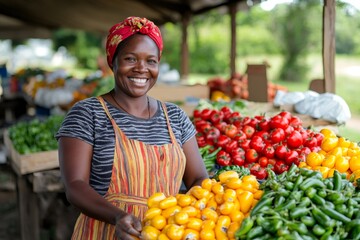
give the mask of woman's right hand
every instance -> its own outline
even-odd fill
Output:
[[[125,240],[132,240],[137,239],[133,237],[140,237],[141,233],[142,227],[141,221],[133,215],[125,213],[123,213],[116,218],[115,234],[118,239]]]

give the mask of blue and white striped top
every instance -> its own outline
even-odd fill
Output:
[[[115,136],[113,128],[109,119],[97,98],[93,97],[77,102],[67,114],[59,130],[55,135],[56,139],[63,137],[74,137],[85,141],[93,146],[93,157],[91,169],[90,184],[96,191],[102,195],[106,193],[110,182],[114,153]],[[128,114],[105,101],[111,115],[115,120],[117,124],[128,138],[140,141],[152,145],[163,145],[171,142],[164,113],[159,100],[158,103],[158,110],[152,118],[148,119],[141,119]],[[197,133],[191,121],[184,111],[175,104],[166,102],[167,111],[172,129],[178,142],[181,146]]]

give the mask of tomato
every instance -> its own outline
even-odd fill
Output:
[[[255,128],[249,125],[244,125],[242,129],[243,133],[244,132],[248,139],[250,139],[253,135],[255,132]]]
[[[196,135],[196,140],[198,144],[199,147],[205,147],[203,146],[207,145],[206,143],[206,139],[203,133],[197,132]]]
[[[270,133],[267,131],[258,131],[254,133],[252,138],[256,137],[254,136],[258,136],[261,137],[265,142],[265,140],[269,140],[270,138]]]
[[[242,141],[238,142],[239,147],[240,147],[246,151],[246,150],[250,148],[250,139],[243,139],[245,140],[240,140]]]
[[[280,128],[277,128],[273,129],[270,133],[270,139],[272,143],[278,143],[284,140],[285,138],[285,133],[284,129]]]
[[[289,111],[281,111],[278,115],[288,120],[289,122],[293,116],[292,115]]]
[[[220,110],[224,115],[223,120],[227,122],[229,119],[231,115],[232,111],[232,110],[231,108],[227,106],[223,106]]]
[[[225,147],[225,151],[231,154],[231,153],[233,149],[237,149],[238,147],[238,142],[234,140],[230,140],[229,142]]]
[[[196,118],[201,118],[201,111],[199,109],[195,109],[193,112],[193,116],[196,120]]]
[[[287,147],[283,145],[278,145],[275,150],[275,156],[279,159],[285,159],[286,152],[288,151]]]
[[[203,126],[208,124],[210,123],[205,120],[201,119],[202,120],[196,120],[194,124],[196,129],[198,132],[202,132],[202,130],[201,130]]]
[[[262,152],[262,153],[265,157],[269,159],[269,158],[273,158],[275,155],[275,150],[272,144],[266,144]]]
[[[288,126],[284,129],[285,135],[285,136],[289,136],[294,130],[294,128],[293,127],[289,125],[290,126]]]
[[[244,166],[245,160],[245,156],[241,156],[237,155],[238,156],[233,156],[232,159],[232,164],[235,165],[240,166]]]
[[[220,135],[220,133],[219,129],[215,128],[216,127],[212,127],[206,132],[206,136],[205,134],[207,140],[213,140],[213,141],[217,139]]]
[[[233,123],[233,122],[241,119],[241,114],[238,112],[232,112],[228,120],[229,123]]]
[[[247,116],[245,117],[243,117],[242,120],[242,125],[244,126],[249,124],[251,120],[251,118]]]
[[[141,233],[141,238],[144,239],[148,240],[153,239],[157,239],[157,238],[160,233],[160,231],[154,227],[149,225],[148,226],[144,226]]]
[[[300,147],[303,143],[303,139],[301,133],[299,131],[295,130],[294,131],[290,133],[290,134],[287,138],[287,146],[293,149],[296,148]]]
[[[234,138],[238,132],[238,128],[234,125],[232,124],[227,125],[224,129],[224,131],[225,135],[231,138]]]
[[[264,168],[267,167],[268,163],[268,158],[264,156],[263,156],[259,158],[258,162],[260,166]]]
[[[230,154],[223,150],[221,150],[217,153],[216,160],[217,164],[221,166],[227,166],[231,164],[231,159]]]
[[[255,149],[250,149],[252,148],[248,149],[247,149],[245,154],[245,158],[248,163],[253,163],[257,161],[259,157],[259,155]]]
[[[161,215],[158,215],[154,216],[151,220],[151,226],[155,227],[156,229],[161,230],[166,226],[167,222],[166,218],[163,216]]]
[[[286,152],[285,157],[285,163],[289,165],[293,164],[291,163],[295,163],[295,162],[298,158],[298,152],[294,150],[290,150]],[[298,163],[297,164],[298,166]]]
[[[297,116],[292,116],[289,122],[289,125],[293,127],[295,128],[293,129],[300,129],[302,128],[302,124],[303,124],[301,119]]]
[[[324,135],[320,133],[315,133],[314,136],[315,139],[316,137],[317,141],[317,145],[320,146],[321,146],[321,144],[324,138]]]
[[[258,152],[262,152],[263,148],[264,150],[265,144],[262,137],[258,136],[253,136],[250,141],[250,147],[254,149]]]
[[[318,142],[316,138],[314,137],[311,137],[307,138],[304,142],[304,146],[308,147],[309,148],[315,147],[318,146]]]
[[[260,121],[257,126],[259,130],[268,132],[270,129],[270,127],[269,120],[264,118],[265,119],[260,120]]]
[[[209,122],[205,122],[207,123],[201,125],[199,131],[199,132],[206,133],[212,128],[212,126]]]
[[[247,137],[243,131],[239,129],[238,130],[238,131],[236,135],[233,139],[237,141],[244,140],[242,139],[247,139]]]
[[[226,144],[228,144],[230,142],[230,138],[228,136],[224,135],[221,134],[215,142],[218,147],[225,148]]]
[[[218,129],[222,134],[224,131],[225,126],[227,126],[227,123],[222,121],[221,122],[214,124],[214,127]]]
[[[288,127],[289,121],[287,118],[285,118],[278,114],[279,115],[276,115],[271,118],[270,117],[270,122],[269,122],[271,130],[272,129],[279,128],[286,129],[287,125]]]
[[[210,109],[204,108],[206,109],[203,109],[200,113],[201,119],[205,120],[209,120],[212,112],[212,110]]]
[[[253,127],[255,129],[256,129],[258,124],[258,123],[261,121],[255,118],[251,118],[249,123],[247,124]]]
[[[224,113],[220,111],[216,110],[213,110],[210,116],[210,119],[209,119],[211,123],[216,124],[222,121],[224,117]]]
[[[289,165],[287,165],[284,161],[280,160],[277,160],[275,164],[274,169],[275,173],[280,174],[288,170],[289,169]]]

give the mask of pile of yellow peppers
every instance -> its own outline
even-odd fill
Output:
[[[174,196],[166,196],[162,193],[155,193],[149,198],[147,203],[149,208],[145,214],[141,236],[143,240],[185,239],[235,239],[234,234],[241,224],[242,220],[249,215],[250,210],[256,205],[257,201],[261,198],[263,191],[259,189],[259,183],[254,175],[250,175],[240,178],[237,172],[233,171],[227,171],[219,174],[219,181],[212,179],[205,179],[200,186],[194,186],[185,194],[178,194]]]
[[[323,178],[332,177],[335,169],[342,173],[346,174],[348,179],[357,180],[355,179],[360,178],[360,146],[355,142],[348,140],[343,137],[339,137],[330,129],[325,128],[320,130],[320,131],[324,136],[321,146],[321,150],[317,152],[312,152],[307,155],[306,162],[301,162],[298,167],[303,167],[314,170],[320,171],[323,175]]]

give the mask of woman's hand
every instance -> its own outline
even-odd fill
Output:
[[[140,220],[134,216],[130,214],[121,214],[123,215],[119,215],[116,219],[115,234],[118,239],[127,240],[132,240],[137,239],[133,237],[140,237],[141,231],[142,229],[142,225]]]

